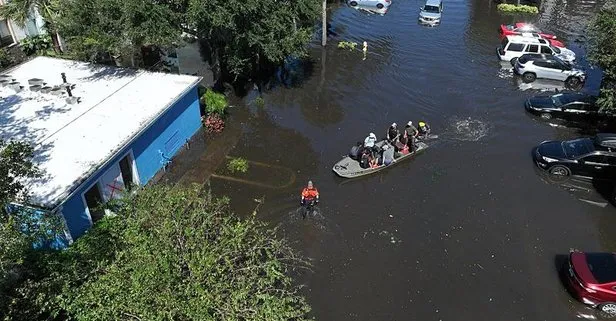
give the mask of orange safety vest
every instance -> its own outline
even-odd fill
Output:
[[[302,193],[302,197],[306,199],[314,199],[318,197],[319,195],[319,193],[317,189],[313,187],[314,188],[310,189],[306,187],[306,188],[303,189]]]

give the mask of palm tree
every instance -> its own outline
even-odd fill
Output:
[[[56,21],[58,14],[58,10],[53,0],[11,0],[0,7],[0,17],[11,20],[18,24],[19,26],[24,27],[34,12],[38,12],[44,20],[44,27],[51,37],[53,42],[54,50],[57,52],[61,52],[61,50]]]

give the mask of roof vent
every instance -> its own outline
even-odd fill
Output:
[[[29,90],[35,92],[39,91],[43,88],[42,87],[41,85],[31,85],[30,87],[29,85]]]
[[[11,81],[13,82],[8,83],[8,87],[13,90],[17,93],[21,91],[22,88],[19,82],[15,81]]]
[[[30,86],[42,86],[44,84],[44,80],[43,79],[35,78],[31,78],[33,79],[29,79],[28,82]]]

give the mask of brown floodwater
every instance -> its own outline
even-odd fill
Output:
[[[557,275],[558,255],[567,254],[570,248],[594,251],[614,251],[616,243],[611,227],[616,223],[616,211],[591,185],[576,182],[554,183],[536,170],[529,151],[542,140],[579,137],[581,130],[541,121],[523,111],[524,99],[543,90],[563,89],[560,83],[539,81],[530,86],[520,82],[496,56],[499,24],[517,21],[516,17],[499,15],[490,0],[446,0],[441,27],[425,28],[416,23],[420,1],[396,0],[386,15],[367,14],[342,5],[331,5],[328,19],[335,34],[325,50],[316,44],[311,48],[309,62],[295,65],[282,83],[274,79],[263,94],[264,106],[255,103],[256,90],[233,102],[228,131],[221,140],[197,142],[168,172],[171,180],[202,183],[208,177],[214,193],[231,196],[233,209],[240,214],[252,212],[257,199],[265,199],[258,215],[280,231],[297,249],[313,260],[313,271],[299,276],[316,320],[571,320],[599,318],[595,311],[570,298]],[[382,137],[391,122],[403,123],[427,119],[438,137],[423,154],[372,176],[351,180],[338,178],[331,168],[354,144],[372,131]],[[555,0],[542,3],[543,15],[530,19],[566,42],[588,69],[583,50],[585,23],[603,4],[592,0]],[[310,178],[321,192],[321,203],[316,216],[302,220],[298,212],[300,190]],[[250,160],[247,174],[232,173],[226,168],[227,156]],[[346,51],[335,48],[339,40],[369,43],[365,60],[361,50]],[[600,74],[593,69],[585,90],[593,91],[600,81]],[[213,177],[207,170],[219,166]]]

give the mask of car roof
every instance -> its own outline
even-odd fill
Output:
[[[427,0],[426,3],[426,5],[439,6],[441,4],[442,0]]]
[[[519,35],[508,35],[507,38],[510,42],[524,43],[527,44],[549,44],[549,42],[545,39],[541,38],[537,38]]]
[[[595,136],[595,144],[596,144],[600,146],[612,148],[616,148],[616,134],[612,133],[600,133]]]
[[[593,103],[596,99],[596,97],[584,93],[570,92],[563,92],[565,93],[560,93],[553,95],[553,97],[557,97],[562,96],[566,97],[572,100],[572,102],[578,102]]]

